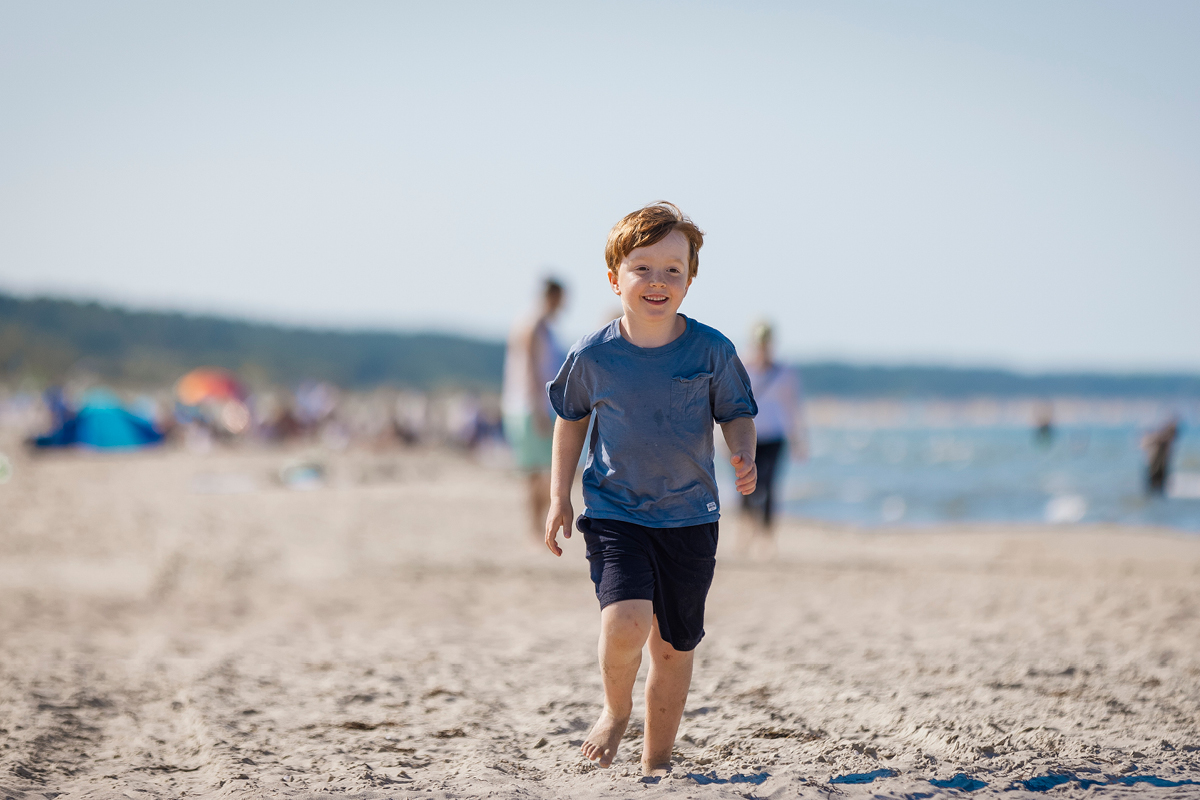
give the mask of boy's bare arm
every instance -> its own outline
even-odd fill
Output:
[[[723,435],[731,454],[731,462],[736,474],[736,487],[740,494],[748,495],[754,492],[757,481],[757,472],[755,461],[757,437],[753,419],[749,417],[742,417],[720,425]]]
[[[545,541],[548,548],[557,556],[561,556],[562,551],[557,541],[557,532],[561,526],[565,538],[571,538],[574,515],[571,500],[571,490],[576,468],[584,445],[589,423],[589,416],[577,421],[569,421],[557,417],[554,428],[551,476],[551,500],[546,525]]]

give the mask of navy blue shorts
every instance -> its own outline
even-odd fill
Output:
[[[618,601],[635,599],[652,600],[661,638],[678,651],[693,651],[704,636],[703,624],[705,603],[715,569],[718,532],[717,522],[676,528],[653,528],[622,521],[581,517],[575,526],[584,535],[591,576],[601,608]]]

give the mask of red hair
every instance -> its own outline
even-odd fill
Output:
[[[704,234],[676,205],[665,201],[659,201],[627,215],[613,227],[609,234],[605,250],[605,258],[609,270],[616,274],[620,264],[633,250],[655,244],[675,230],[683,234],[689,244],[688,267],[689,281],[698,274],[698,251],[702,247]]]

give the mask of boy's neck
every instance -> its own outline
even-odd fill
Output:
[[[636,319],[626,312],[621,318],[619,324],[622,337],[635,346],[646,348],[655,348],[664,346],[676,340],[686,332],[687,326],[686,319],[683,315],[676,313],[673,318],[649,321]]]

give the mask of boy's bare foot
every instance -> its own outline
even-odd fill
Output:
[[[626,729],[629,720],[627,716],[622,719],[614,716],[605,708],[581,748],[581,753],[590,760],[598,762],[599,767],[606,768],[610,766],[616,754],[621,739]]]
[[[643,777],[649,777],[664,778],[669,776],[672,772],[672,764],[668,762],[656,765],[649,765],[643,761],[642,767]]]

